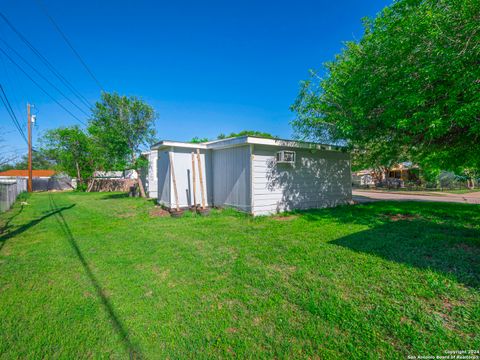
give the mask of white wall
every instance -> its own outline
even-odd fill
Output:
[[[176,180],[176,184],[178,196],[179,207],[188,207],[193,206],[193,192],[192,149],[188,149],[177,147],[171,149],[172,153],[173,163]],[[160,174],[164,172],[165,184],[168,184],[169,189],[168,194],[165,190],[159,201],[168,207],[176,207],[176,203],[174,191],[173,177],[170,174],[169,164],[170,166],[168,151],[161,152],[164,159],[162,162],[162,168],[159,167],[159,184],[160,182]],[[206,206],[212,206],[211,186],[212,176],[210,150],[201,150],[201,164],[202,170],[205,201]],[[196,186],[196,203],[201,205],[202,201],[197,154],[195,149],[194,163],[196,176],[195,182]]]
[[[158,190],[157,195],[159,203],[168,207],[170,207],[170,180],[169,157],[169,150],[157,150],[157,184]]]
[[[158,175],[157,169],[158,163],[158,150],[151,150],[148,155],[148,170],[146,178],[146,190],[148,198],[157,198],[158,194],[158,183],[157,179]]]
[[[275,153],[282,149],[264,146],[254,145],[252,165],[253,173],[252,181],[253,189],[252,199],[254,215],[265,215],[288,210],[328,207],[351,202],[351,183],[350,160],[349,154],[333,151],[296,149],[296,163],[292,165],[286,164],[277,164],[275,160]]]
[[[275,163],[275,154],[282,148],[259,145],[245,145],[231,148],[211,150],[201,150],[201,158],[205,196],[207,206],[230,206],[258,215],[265,215],[288,210],[327,207],[351,202],[351,178],[349,154],[335,151],[296,149],[296,163],[292,165]],[[176,206],[170,169],[169,153],[172,152],[180,208],[193,206],[192,149],[173,147],[158,151],[157,168],[158,202],[171,208]],[[201,204],[201,195],[196,150],[194,161],[196,172],[196,196],[197,204]]]
[[[244,211],[251,211],[250,200],[250,185],[251,181],[250,174],[250,145],[236,147],[216,150],[212,150],[213,188],[213,204],[220,207],[225,206],[232,206]]]

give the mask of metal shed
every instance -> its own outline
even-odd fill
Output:
[[[257,215],[266,215],[294,209],[305,209],[327,207],[350,203],[352,197],[350,159],[350,155],[338,147],[313,143],[298,142],[289,140],[270,139],[245,136],[196,144],[164,140],[154,145],[149,154],[150,164],[148,169],[147,186],[150,197],[157,198],[159,203],[168,207],[175,207],[170,161],[172,159],[174,167],[179,203],[179,207],[188,207],[193,205],[193,181],[192,152],[200,151],[205,199],[208,206],[231,207]],[[200,204],[200,185],[196,155],[194,164],[197,175],[195,183],[196,193],[196,203]]]

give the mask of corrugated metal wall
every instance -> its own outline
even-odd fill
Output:
[[[27,178],[17,178],[13,180],[0,180],[0,212],[3,212],[9,210],[17,198],[20,193],[27,191]]]
[[[257,215],[264,215],[294,209],[302,209],[328,207],[346,203],[351,201],[351,189],[350,158],[349,154],[335,151],[313,150],[296,149],[296,161],[295,165],[283,164],[277,164],[275,160],[275,153],[282,149],[255,145],[253,153],[253,213]]]
[[[215,150],[212,151],[213,185],[213,204],[216,206],[232,206],[245,211],[251,211],[250,201],[250,146],[246,145],[232,148]]]

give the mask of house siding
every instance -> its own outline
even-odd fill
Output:
[[[171,206],[170,201],[170,183],[169,154],[169,150],[165,151],[157,151],[157,181],[158,193],[157,191],[158,202],[163,205],[169,207]]]
[[[158,184],[157,180],[158,174],[157,170],[158,162],[158,150],[151,150],[148,155],[148,172],[142,178],[146,187],[147,196],[150,198],[158,198]]]
[[[213,179],[213,204],[220,207],[227,206],[234,207],[243,211],[250,212],[251,208],[250,185],[250,145],[214,150],[212,150],[212,169],[214,174]]]
[[[346,153],[335,151],[296,149],[296,161],[294,165],[276,163],[275,158],[276,152],[283,149],[258,145],[254,145],[252,161],[252,199],[253,205],[252,214],[257,215],[265,215],[295,209],[303,209],[328,207],[351,202],[350,156]]]
[[[193,206],[193,185],[192,162],[192,150],[194,153],[194,158],[196,177],[196,201],[198,205],[202,203],[201,189],[199,175],[197,153],[191,149],[180,148],[174,147],[172,153],[177,189],[178,193],[179,207],[183,208]],[[206,206],[212,206],[211,185],[212,178],[211,163],[211,150],[201,150],[200,155]],[[170,175],[170,185],[171,189],[170,200],[171,207],[176,207],[175,196],[173,189],[173,179]]]

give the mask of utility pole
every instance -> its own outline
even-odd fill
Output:
[[[27,115],[28,137],[28,192],[32,192],[32,134],[31,113],[31,106],[28,102],[27,105]]]

